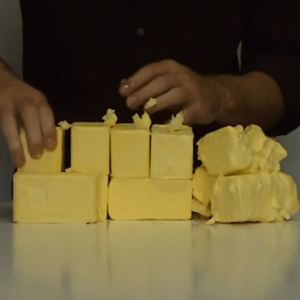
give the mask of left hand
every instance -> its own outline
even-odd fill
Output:
[[[218,84],[211,78],[207,76],[202,76],[188,68],[172,60],[165,60],[160,62],[147,65],[142,68],[129,78],[122,81],[119,90],[120,94],[126,98],[127,106],[132,109],[142,106],[152,97],[157,100],[157,104],[153,107],[147,108],[147,112],[151,114],[165,109],[169,109],[176,113],[182,110],[185,124],[189,125],[196,124],[208,124],[217,120],[220,116],[222,109],[222,104],[224,96],[224,88]]]

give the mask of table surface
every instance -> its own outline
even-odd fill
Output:
[[[54,225],[12,224],[11,219],[11,205],[0,204],[0,300],[33,300],[37,299],[50,300],[92,300],[96,299],[109,300],[142,300],[146,299],[167,300],[214,299],[219,300],[268,299],[277,300],[300,299],[300,254],[299,247],[300,215],[296,215],[291,221],[271,224],[216,224],[211,226],[205,225],[205,220],[198,218],[188,221],[112,221],[91,225]]]

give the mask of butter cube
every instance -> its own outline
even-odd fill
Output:
[[[40,158],[36,159],[31,158],[28,150],[27,141],[26,137],[25,130],[22,129],[20,133],[20,138],[23,148],[26,162],[24,166],[17,171],[27,172],[48,173],[58,173],[62,171],[64,160],[63,161],[64,149],[64,130],[60,127],[56,127],[57,135],[57,146],[55,150],[51,151],[44,149],[43,155]]]
[[[238,222],[255,221],[266,222],[281,221],[285,219],[289,219],[291,215],[295,214],[299,208],[299,204],[296,186],[291,177],[281,173],[260,173],[253,174],[230,176],[219,176],[213,188],[211,199],[211,209],[213,217],[212,222]]]
[[[71,133],[71,166],[72,170],[79,172],[90,173],[97,173],[103,175],[109,175],[110,171],[110,154],[109,156],[110,148],[109,141],[110,127],[103,124],[99,122],[78,122],[72,124]]]
[[[182,219],[186,220],[191,218],[192,183],[191,180],[170,180],[148,179],[126,179],[112,178],[112,179],[109,185],[108,198],[108,206],[109,214],[112,219],[119,220],[158,219]]]
[[[168,125],[152,125],[151,144],[151,162],[150,177],[160,179],[189,179],[192,177],[193,169],[193,132],[191,128],[192,127],[184,126],[179,130],[172,132],[168,131]]]
[[[139,128],[132,124],[118,124],[111,128],[111,176],[118,178],[145,178],[149,177],[150,136],[150,133],[148,129]]]
[[[98,219],[98,177],[95,175],[69,173],[51,174],[38,174],[21,172],[17,172],[14,176],[13,222],[36,223],[95,223]]]

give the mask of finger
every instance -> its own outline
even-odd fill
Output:
[[[145,110],[150,114],[152,114],[165,109],[176,110],[178,111],[182,109],[182,108],[188,100],[185,95],[182,89],[183,88],[173,88],[166,93],[156,98],[157,102],[154,106],[150,107]]]
[[[127,103],[128,107],[133,108],[135,108],[144,104],[152,97],[156,98],[160,95],[167,93],[168,91],[176,86],[176,81],[174,77],[170,74],[166,75],[163,75],[155,78],[147,84],[137,91],[130,95],[127,99]]]
[[[45,148],[49,150],[53,150],[56,148],[57,144],[57,134],[55,124],[54,116],[52,111],[48,104],[44,104],[46,105],[43,105],[38,108],[41,127],[42,137]]]
[[[38,110],[36,106],[35,106],[31,104],[23,107],[20,111],[21,116],[25,127],[28,150],[31,156],[31,157],[36,159],[43,155],[43,143],[42,136],[41,127]]]
[[[14,165],[18,168],[20,168],[24,166],[25,162],[25,158],[22,146],[19,135],[17,123],[13,113],[9,111],[2,111],[1,115],[0,120],[2,131],[8,147]]]
[[[145,85],[157,77],[165,74],[170,72],[176,63],[176,62],[169,60],[165,60],[163,61],[149,64],[143,67],[139,70],[136,73],[126,80],[122,80],[119,90],[119,92],[122,96],[127,97],[131,94],[138,90]]]

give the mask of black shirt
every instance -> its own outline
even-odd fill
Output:
[[[117,90],[121,79],[128,77],[146,64],[168,58],[173,59],[202,74],[235,74],[258,70],[271,75],[278,83],[284,96],[286,115],[285,120],[271,130],[270,134],[285,134],[296,128],[300,122],[300,7],[299,0],[226,0],[106,0],[20,0],[23,18],[24,48],[24,76],[25,80],[45,93],[54,111],[56,120],[80,121],[99,120],[105,113],[108,108],[115,108],[120,122],[131,122],[132,113],[125,105],[125,100],[119,96]],[[195,126],[194,131],[197,139],[206,132],[216,128],[217,124],[206,126]],[[237,56],[237,47],[242,40],[242,62],[240,71]]]

